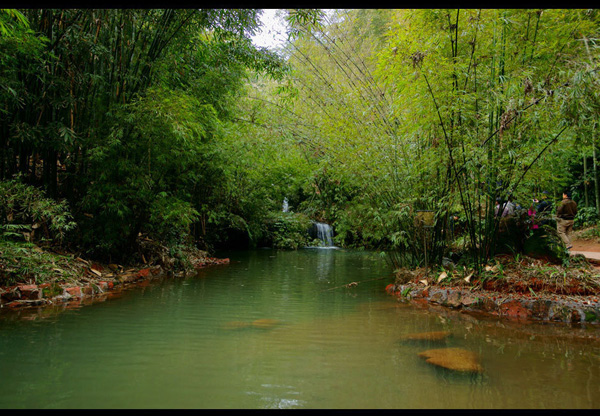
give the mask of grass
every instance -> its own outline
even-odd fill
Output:
[[[7,286],[21,283],[38,284],[62,281],[73,281],[82,275],[82,271],[81,266],[70,257],[57,254],[42,250],[34,244],[26,242],[17,242],[4,239],[0,239],[0,285]]]

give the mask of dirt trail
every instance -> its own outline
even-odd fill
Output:
[[[572,251],[597,252],[600,253],[600,243],[596,241],[592,240],[576,239],[574,240],[573,241],[573,247]]]
[[[570,251],[571,255],[575,255],[580,254],[584,256],[593,264],[598,268],[600,267],[600,243],[595,239],[585,239],[579,238],[576,233],[573,239],[573,247]]]

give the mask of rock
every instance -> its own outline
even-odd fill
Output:
[[[402,338],[404,340],[417,340],[434,341],[438,341],[443,340],[447,338],[452,334],[448,331],[434,331],[432,332],[412,333],[404,335]]]
[[[475,306],[479,304],[480,303],[480,299],[476,296],[470,293],[463,293],[461,296],[461,304],[465,307]]]
[[[94,292],[93,287],[88,285],[88,286],[81,287],[81,291],[83,295],[90,296],[94,294]]]
[[[118,277],[118,280],[124,283],[132,282],[138,279],[137,275],[130,273],[126,273]]]
[[[65,292],[61,295],[59,295],[52,298],[53,301],[56,302],[66,302],[73,297],[67,292]]]
[[[65,288],[65,291],[72,297],[82,297],[81,287],[77,286],[75,287],[73,287]]]
[[[21,293],[18,287],[14,287],[10,288],[6,288],[8,289],[2,293],[1,296],[2,299],[8,301],[12,301],[17,300],[21,298]]]
[[[149,268],[145,268],[140,270],[137,272],[137,277],[140,278],[144,278],[148,276],[150,272],[150,270]]]
[[[461,293],[458,291],[454,290],[450,290],[448,293],[447,297],[446,302],[443,306],[448,306],[454,308],[458,308],[462,306],[461,299]]]
[[[515,300],[504,301],[500,306],[500,314],[513,318],[520,319],[526,319],[532,316],[532,311],[519,302],[521,301]]]
[[[433,349],[422,352],[418,354],[420,357],[425,358],[428,363],[455,371],[469,373],[481,373],[483,369],[479,362],[477,354],[473,352],[459,348],[442,348],[440,349]]]
[[[38,287],[37,285],[22,285],[18,286],[18,288],[21,293],[21,297],[22,299],[31,300],[37,300],[42,298],[42,292]]]
[[[455,265],[453,261],[450,258],[444,257],[442,259],[442,266],[451,270],[454,270],[456,266]]]

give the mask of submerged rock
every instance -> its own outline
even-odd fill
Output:
[[[280,321],[273,319],[259,319],[252,322],[252,326],[256,328],[265,329],[269,329],[274,327],[279,324],[280,324]]]
[[[455,371],[462,372],[481,373],[483,369],[479,362],[479,359],[477,353],[459,348],[442,348],[440,349],[433,349],[422,352],[418,354],[420,357],[425,358],[428,363]]]
[[[446,331],[432,331],[434,332],[429,332],[415,333],[407,334],[402,337],[403,340],[408,340],[412,341],[416,340],[435,341],[439,341],[444,340],[450,336],[452,332]]]

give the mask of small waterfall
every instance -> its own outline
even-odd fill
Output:
[[[333,243],[333,228],[329,224],[317,222],[314,222],[310,228],[309,233],[312,238],[318,238],[321,242],[320,247],[328,247],[330,248],[335,247]]]
[[[284,198],[283,203],[283,209],[282,207],[283,212],[287,212],[289,211],[289,207],[288,200],[287,198]]]

